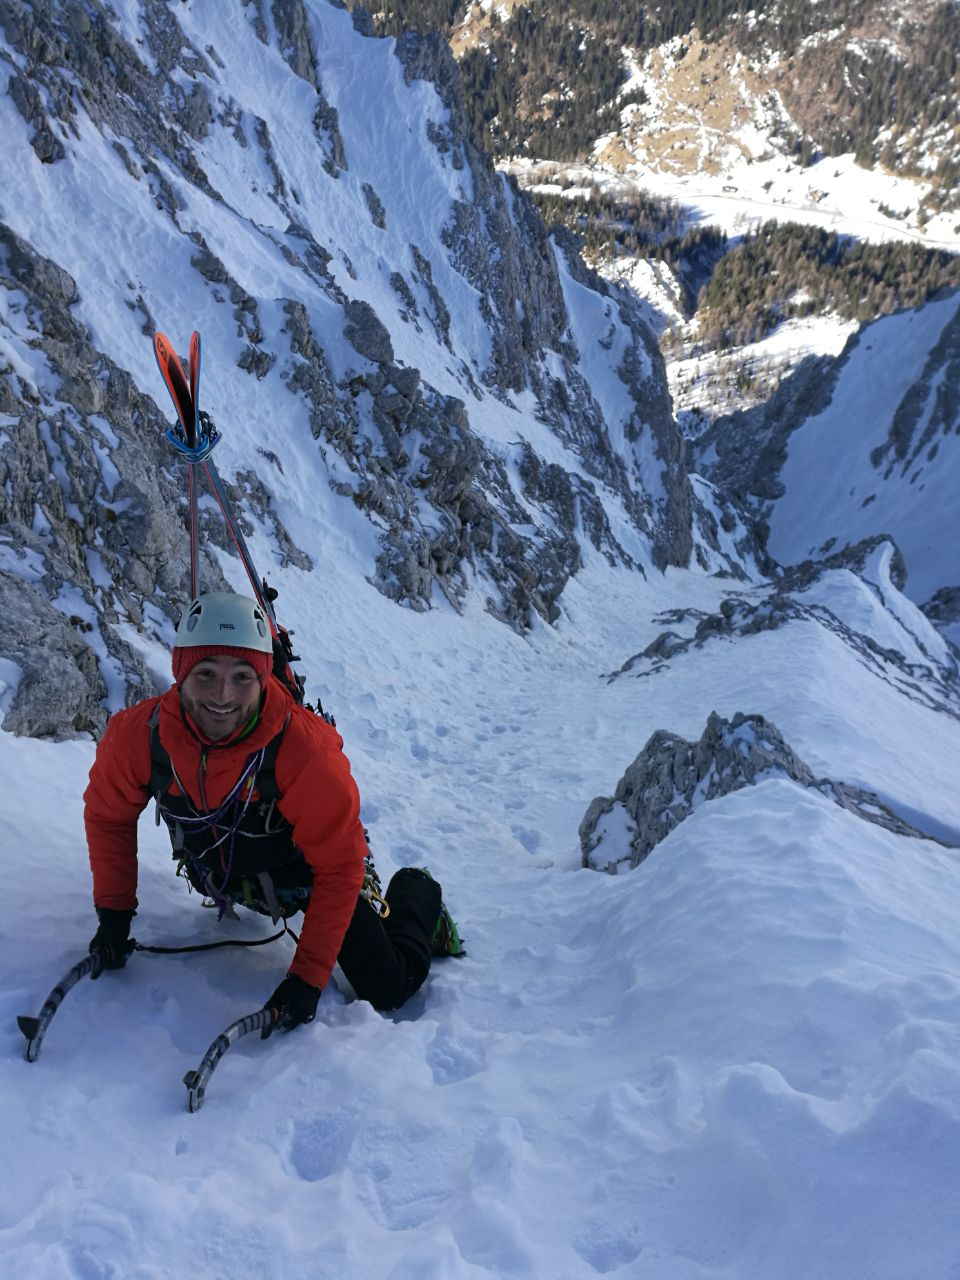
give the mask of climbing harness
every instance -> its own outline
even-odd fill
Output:
[[[155,800],[157,825],[163,820],[170,834],[178,873],[205,897],[205,904],[217,909],[220,917],[235,914],[234,903],[270,917],[274,923],[305,909],[312,889],[312,872],[292,841],[292,827],[277,808],[280,797],[275,775],[277,754],[290,717],[271,741],[249,757],[234,786],[215,811],[198,811],[192,804],[159,735],[159,708],[155,708],[149,720],[151,765],[149,792]],[[364,877],[360,893],[383,920],[390,914],[369,844],[367,829],[363,829],[367,849],[364,859]],[[173,782],[181,794],[174,799],[166,793]],[[215,855],[218,866],[210,867],[211,855]],[[330,724],[334,718],[320,712]]]

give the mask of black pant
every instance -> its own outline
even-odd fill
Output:
[[[358,997],[368,1001],[378,1010],[396,1009],[414,994],[426,979],[432,959],[432,937],[440,914],[441,889],[438,883],[417,868],[401,868],[393,876],[384,896],[390,907],[389,915],[382,919],[364,896],[359,898],[338,957],[342,969]]]

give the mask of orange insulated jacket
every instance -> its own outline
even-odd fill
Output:
[[[177,687],[112,715],[98,748],[85,795],[85,821],[96,907],[131,909],[137,905],[137,821],[150,799],[150,717],[159,704],[158,737],[196,810],[215,810],[233,788],[250,757],[284,729],[275,764],[279,811],[292,827],[292,840],[312,870],[313,884],[300,939],[290,971],[316,987],[326,985],[362,888],[366,845],[359,817],[359,795],[338,732],[320,717],[298,704],[272,676],[267,682],[260,717],[253,731],[238,741],[216,744],[203,741],[182,709]],[[180,794],[172,781],[170,794]]]

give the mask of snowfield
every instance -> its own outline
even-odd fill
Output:
[[[596,192],[626,201],[639,192],[677,202],[688,225],[716,227],[733,237],[746,235],[769,221],[815,226],[870,242],[912,241],[933,249],[960,251],[960,225],[955,211],[920,218],[921,201],[931,188],[928,184],[860,167],[852,154],[826,157],[803,167],[782,153],[758,161],[742,156],[729,160],[720,172],[676,173],[635,161],[621,170],[604,163],[600,156],[609,138],[601,138],[596,145],[597,162],[585,165],[517,158],[499,164],[528,189],[571,197]]]
[[[960,464],[960,439],[948,428],[938,440],[935,428],[953,420],[943,371],[937,370],[914,395],[913,418],[903,413],[902,444],[894,451],[887,437],[890,407],[899,405],[938,339],[944,343],[956,327],[957,295],[953,294],[920,308],[881,318],[860,332],[858,345],[865,349],[859,358],[846,362],[827,408],[806,421],[790,438],[780,479],[787,491],[773,506],[768,550],[782,563],[791,563],[815,554],[840,527],[851,542],[884,531],[895,538],[908,564],[907,594],[919,604],[956,579],[951,537],[942,534],[960,528],[960,506],[956,478]],[[868,382],[863,365],[868,361],[872,376]],[[882,457],[882,468],[872,460],[875,453]]]
[[[894,835],[842,811],[822,796],[776,778],[701,806],[635,871],[614,877],[580,869],[575,828],[589,799],[611,787],[655,727],[697,737],[710,710],[765,713],[816,771],[871,785],[912,813],[938,814],[960,845],[960,809],[955,786],[960,724],[902,697],[824,630],[803,624],[692,652],[649,679],[599,679],[655,633],[651,615],[673,606],[715,608],[722,584],[680,572],[646,583],[593,566],[573,588],[562,624],[523,641],[488,618],[399,612],[341,564],[318,599],[290,605],[313,693],[333,707],[357,776],[380,872],[425,863],[440,879],[466,939],[467,958],[441,961],[410,1006],[386,1018],[328,988],[314,1024],[286,1037],[241,1040],[218,1068],[202,1112],[188,1115],[181,1080],[223,1026],[262,1003],[283,971],[291,945],[183,956],[135,956],[125,971],[76,987],[52,1024],[37,1064],[25,1064],[14,1015],[36,1011],[54,980],[83,953],[94,928],[81,826],[81,795],[93,745],[0,739],[4,775],[17,781],[3,803],[9,922],[1,943],[5,1048],[0,1064],[5,1160],[0,1241],[8,1274],[35,1277],[463,1277],[800,1278],[862,1276],[943,1280],[960,1261],[953,1213],[960,1187],[955,1151],[960,1135],[960,868],[956,847]],[[142,822],[141,942],[179,945],[225,935],[173,873],[168,849],[147,813]],[[225,936],[267,936],[270,923],[251,915]]]

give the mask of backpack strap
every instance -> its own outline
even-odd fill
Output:
[[[150,729],[150,748],[151,772],[148,787],[150,796],[158,801],[166,793],[173,778],[173,768],[169,755],[161,744],[159,732],[159,701],[151,714],[148,722]]]
[[[291,718],[289,711],[280,730],[264,749],[262,762],[255,779],[255,786],[262,802],[271,805],[279,799],[279,792],[276,781],[276,759],[282,740]]]

